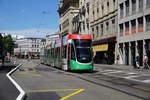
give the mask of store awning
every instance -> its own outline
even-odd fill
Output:
[[[107,51],[108,49],[108,44],[104,44],[100,45],[95,45],[92,47],[94,52],[101,51]]]

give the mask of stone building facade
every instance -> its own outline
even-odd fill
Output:
[[[119,64],[133,65],[135,64],[135,60],[136,56],[140,55],[140,65],[143,65],[143,56],[146,55],[147,55],[150,60],[150,0],[118,0],[118,35],[117,40],[116,55],[120,58],[115,62]]]
[[[117,6],[118,0],[90,0],[90,24],[91,32],[93,35],[93,42],[94,58],[95,63],[109,64],[113,64],[115,60],[115,47],[116,43],[117,27],[117,11],[118,7]]]
[[[90,34],[90,19],[89,21],[90,15],[90,0],[79,0],[79,21],[80,25],[79,34]]]
[[[72,34],[73,32],[73,25],[72,21],[73,23],[73,18],[78,14],[79,10],[79,0],[62,0],[61,2],[60,0],[58,12],[59,13],[60,21],[59,25],[60,35],[63,36],[67,34]]]

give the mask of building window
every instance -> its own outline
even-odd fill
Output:
[[[93,40],[95,38],[94,33],[95,35],[94,31],[94,28],[92,28]]]
[[[99,28],[100,27],[96,26],[96,38],[98,36],[99,32]]]
[[[97,14],[99,14],[99,2],[97,2]]]
[[[130,33],[129,26],[129,22],[126,22],[125,25],[125,35],[129,35]]]
[[[114,34],[116,29],[115,20],[114,18],[112,21],[112,34]]]
[[[102,16],[104,13],[104,6],[103,5],[101,6],[102,10]]]
[[[99,8],[97,6],[97,14],[99,14]]]
[[[89,15],[89,3],[88,1],[86,5],[87,7],[87,12]]]
[[[83,22],[83,29],[85,32],[85,22]]]
[[[139,11],[143,11],[143,0],[139,0]]]
[[[129,16],[129,0],[128,0],[125,2],[126,10],[126,16]]]
[[[109,22],[106,22],[106,29],[108,35],[109,33]]]
[[[93,17],[94,15],[94,9],[93,11]]]
[[[119,31],[120,29],[119,34],[121,36],[123,36],[123,24],[120,24],[119,27]]]
[[[136,20],[132,20],[131,23],[131,30],[132,28],[131,33],[136,33]]]
[[[107,8],[109,14],[109,2],[107,2]]]
[[[124,3],[120,4],[120,18],[123,18],[123,4]]]
[[[89,31],[90,26],[89,28],[89,22],[87,22],[87,28]]]
[[[132,14],[135,14],[136,10],[136,0],[131,0],[132,4]]]
[[[115,8],[115,4],[116,0],[113,0],[113,4]]]
[[[147,15],[146,18],[146,30],[149,31],[150,29],[150,15]]]
[[[139,18],[138,19],[138,32],[143,32],[144,31],[143,24],[143,17]]]
[[[101,24],[101,35],[103,35],[104,34],[103,29],[103,24]]]
[[[147,0],[146,3],[146,8],[150,8],[150,0]]]

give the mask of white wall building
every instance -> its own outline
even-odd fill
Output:
[[[16,56],[25,57],[30,57],[28,56],[33,57],[39,57],[40,49],[40,48],[44,46],[45,43],[44,43],[43,39],[39,38],[24,38],[20,39],[17,39],[15,43],[17,46],[17,48],[14,48],[14,53]]]
[[[57,34],[50,34],[52,35],[47,35],[46,38],[46,46],[50,44],[56,40],[57,37],[58,39],[59,35]]]

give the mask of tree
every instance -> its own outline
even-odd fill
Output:
[[[12,39],[11,35],[7,35],[3,36],[1,34],[0,39],[1,53],[2,64],[4,64],[4,60],[7,53],[13,54],[11,53],[13,53],[14,43],[13,39]]]
[[[0,60],[2,57],[2,38],[3,38],[0,32]]]

